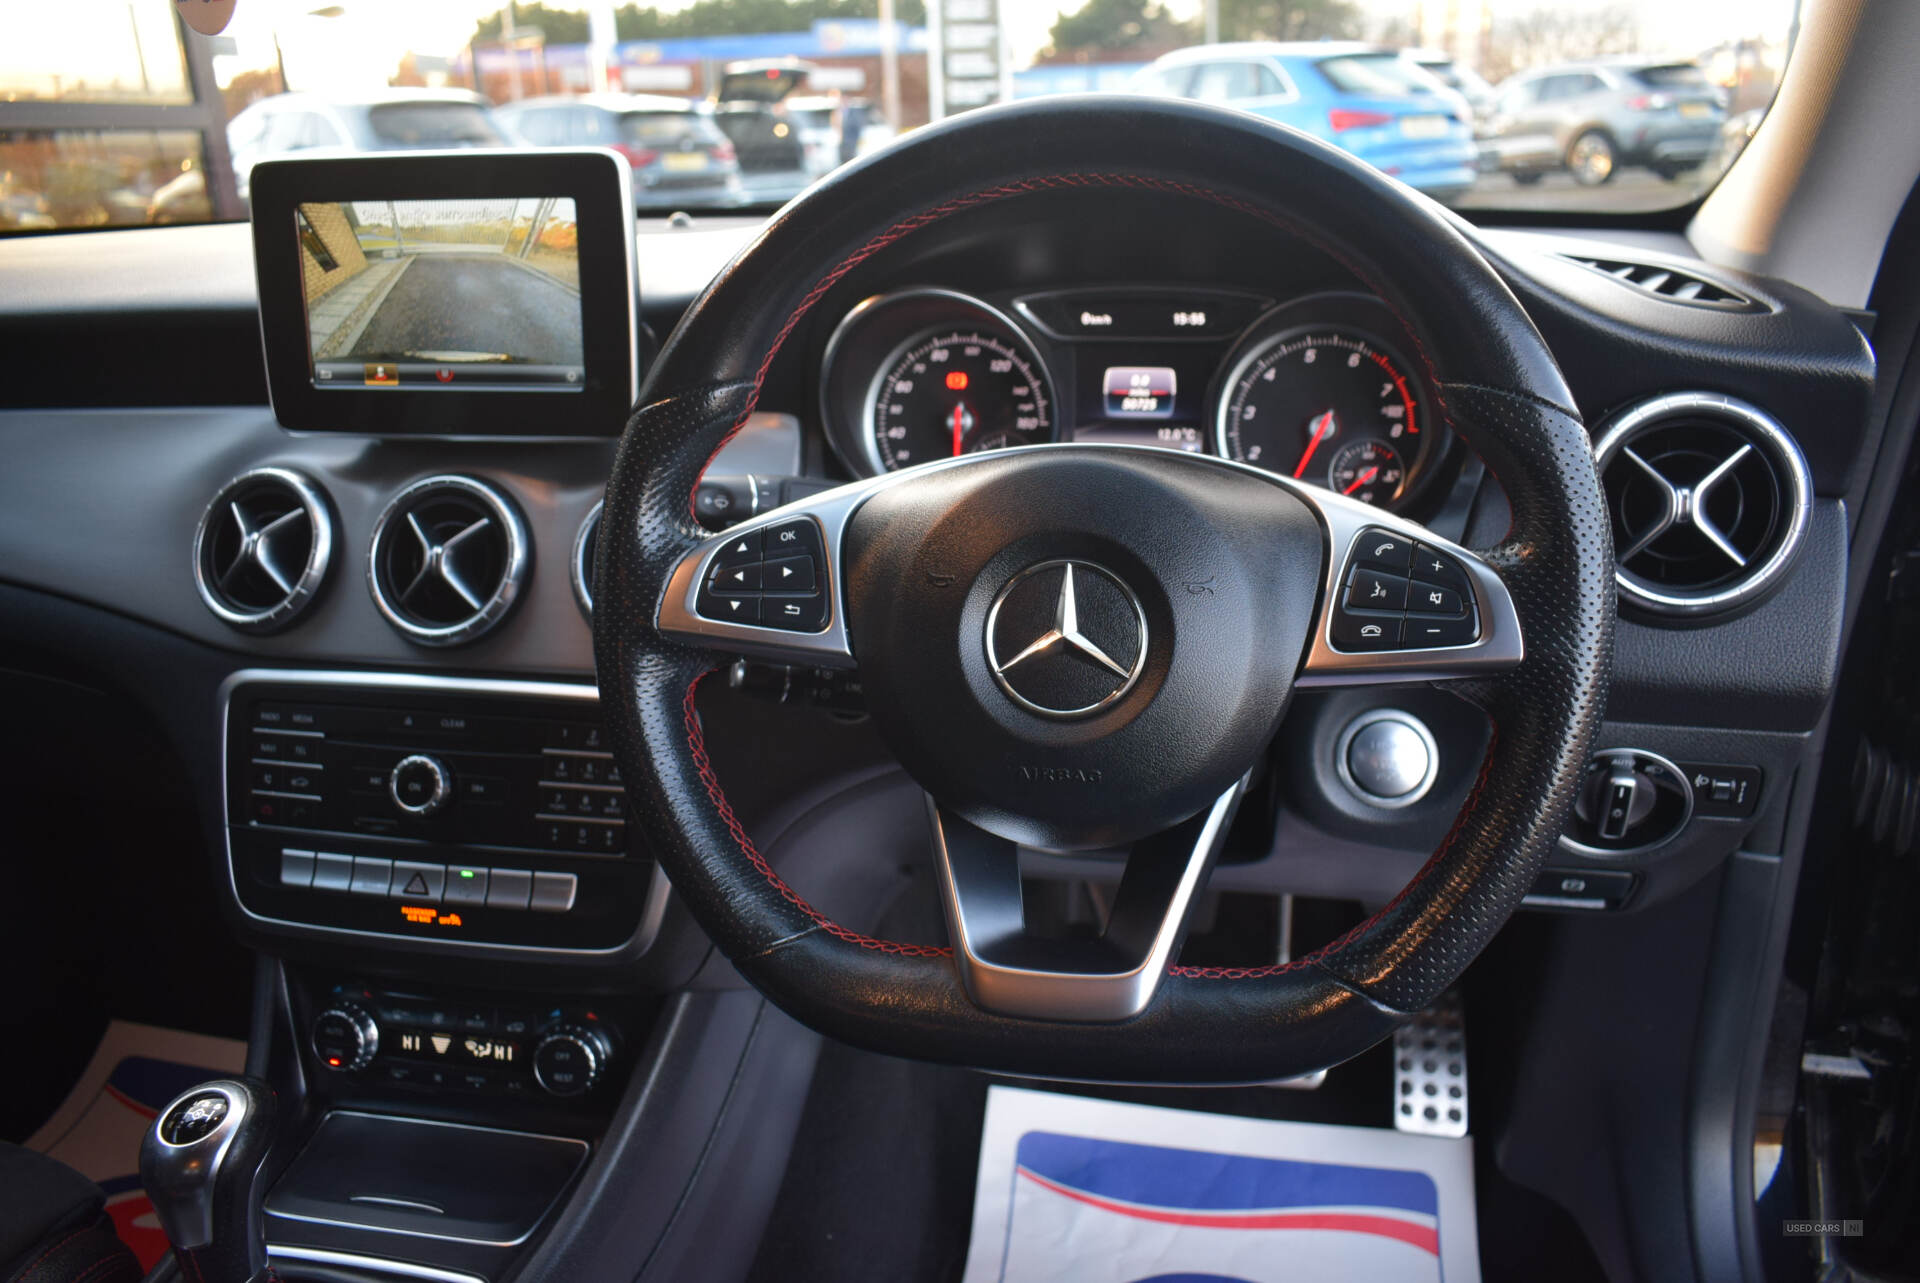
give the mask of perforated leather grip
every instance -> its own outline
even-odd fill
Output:
[[[1186,103],[1079,101],[976,112],[915,135],[918,141],[850,167],[783,212],[692,308],[650,372],[651,399],[627,427],[606,497],[596,590],[596,648],[604,714],[627,777],[634,822],[698,920],[743,974],[792,1015],[833,1037],[881,1052],[1027,1074],[1148,1081],[1253,1081],[1309,1071],[1356,1054],[1434,998],[1464,970],[1518,904],[1562,828],[1605,701],[1614,611],[1609,530],[1585,435],[1552,358],[1515,298],[1467,240],[1427,203],[1316,141],[1239,115]],[[692,522],[691,492],[710,457],[756,407],[766,370],[815,305],[845,273],[893,244],[984,205],[1062,188],[1114,189],[1206,201],[1271,225],[1278,248],[1297,236],[1339,260],[1391,306],[1438,391],[1442,419],[1478,452],[1506,490],[1514,516],[1508,539],[1484,553],[1513,592],[1527,644],[1519,667],[1458,689],[1491,715],[1496,731],[1473,795],[1445,842],[1399,897],[1337,942],[1286,965],[1174,969],[1142,1016],[1119,1024],[1060,1024],[993,1016],[969,1003],[945,949],[871,939],[828,920],[776,875],[739,824],[708,761],[693,708],[693,689],[718,658],[662,639],[652,621],[668,573],[705,534]],[[919,193],[925,204],[901,209],[901,192]]]

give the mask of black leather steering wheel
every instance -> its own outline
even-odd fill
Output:
[[[830,1036],[887,1053],[1028,1075],[1135,1081],[1259,1081],[1308,1072],[1361,1052],[1452,984],[1519,904],[1561,831],[1604,704],[1614,613],[1610,534],[1585,434],[1555,363],[1518,301],[1443,213],[1333,148],[1254,118],[1188,103],[1087,97],[986,109],[929,128],[830,179],[781,212],[690,309],[654,364],[607,487],[596,585],[595,646],[604,709],[639,829],[695,917],[744,976],[791,1015]],[[1496,475],[1512,506],[1512,530],[1499,545],[1471,554],[1391,516],[1225,460],[1122,447],[1044,446],[945,460],[835,490],[720,537],[696,526],[690,501],[702,469],[754,409],[773,359],[836,281],[889,246],[973,209],[1060,189],[1145,193],[1212,204],[1268,226],[1277,254],[1302,241],[1335,258],[1393,310],[1436,392],[1438,411]],[[1398,897],[1338,941],[1287,964],[1198,969],[1170,964],[1247,774],[1273,736],[1295,684],[1440,681],[1487,712],[1495,732],[1471,796],[1445,841]],[[706,753],[693,699],[701,677],[738,652],[858,667],[877,726],[906,769],[926,788],[953,949],[874,940],[831,921],[777,876],[734,815]],[[1479,626],[1475,642],[1439,650],[1350,654],[1335,640],[1328,618],[1361,537],[1418,541],[1456,563]],[[1133,844],[1104,939],[1078,948],[1026,937],[1020,921],[1016,842],[1070,850]],[[700,586],[735,554],[771,539],[800,539],[819,565],[823,615],[806,632],[726,623],[701,608]],[[1047,636],[1106,630],[1078,668],[1045,668],[1040,704],[1023,700],[995,643],[998,620],[1018,617],[1055,660],[1077,646]]]

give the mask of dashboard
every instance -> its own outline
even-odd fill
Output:
[[[255,684],[312,679],[328,699],[389,711],[454,698],[497,706],[521,681],[535,704],[592,696],[591,577],[600,501],[617,443],[611,437],[447,434],[402,438],[353,428],[288,433],[265,404],[248,229],[218,226],[0,242],[0,354],[16,397],[0,417],[3,630],[20,667],[62,661],[117,674],[205,770],[197,781],[227,915],[241,939],[327,955],[344,938],[420,959],[453,952],[581,971],[689,955],[691,924],[657,904],[652,860],[623,843],[605,786],[571,796],[536,765],[554,744],[499,732],[534,764],[478,773],[505,782],[514,829],[468,872],[572,889],[564,912],[467,907],[458,926],[347,898],[280,880],[285,850],[378,860],[382,844],[415,842],[407,860],[453,871],[477,799],[459,794],[465,749],[379,725],[340,750],[345,770],[432,756],[455,778],[448,811],[429,820],[395,814],[372,780],[312,803],[325,840],[247,813],[249,778],[217,766],[252,726],[222,721],[222,685],[244,670]],[[803,494],[935,458],[1043,442],[1125,442],[1216,454],[1350,495],[1471,548],[1499,542],[1509,518],[1499,482],[1447,427],[1422,340],[1326,256],[1225,212],[1146,193],[1099,200],[1066,191],[980,210],[888,247],[835,280],[765,373],[759,413],[711,464],[699,492],[701,520],[718,530]],[[1643,463],[1695,482],[1738,453],[1708,492],[1736,559],[1659,534],[1623,563],[1612,697],[1587,813],[1534,899],[1544,911],[1614,912],[1656,905],[1693,885],[1732,851],[1778,849],[1796,771],[1835,682],[1850,515],[1863,493],[1873,359],[1855,320],[1787,284],[1705,266],[1678,237],[1641,233],[1605,238],[1467,228],[1547,339],[1596,438],[1623,551],[1649,531],[1644,506],[1661,493]],[[1213,876],[1216,888],[1386,900],[1418,869],[1459,809],[1489,731],[1484,715],[1441,691],[1403,687],[1298,693],[1244,821],[1250,833]],[[890,766],[847,675],[742,662],[701,690],[718,769],[734,754],[743,814],[765,824]],[[689,228],[641,223],[634,359],[643,366],[696,295],[758,231],[753,219],[711,219]],[[273,575],[238,576],[260,599],[234,607],[217,593],[245,540],[225,525],[236,504],[259,527],[307,532],[278,569],[301,599],[285,610]],[[1385,734],[1426,754],[1404,791],[1383,793],[1355,775],[1354,746]],[[1629,778],[1645,809],[1630,832],[1603,832],[1603,791]],[[1636,285],[1634,265],[1713,289],[1711,303]],[[863,874],[827,861],[815,883],[868,888]],[[339,687],[356,671],[390,685],[360,699]],[[1086,870],[1037,857],[1037,874],[1072,879]]]
[[[821,376],[820,422],[840,462],[857,475],[870,475],[942,457],[1052,441],[1144,445],[1219,455],[1307,481],[1397,512],[1419,509],[1449,462],[1450,435],[1433,419],[1429,382],[1387,338],[1400,324],[1376,299],[1354,292],[1326,292],[1285,299],[1203,285],[1062,289],[984,298],[945,288],[908,288],[866,298],[840,320],[829,342]]]

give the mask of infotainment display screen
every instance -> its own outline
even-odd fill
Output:
[[[321,389],[383,388],[581,392],[585,371],[580,289],[579,229],[575,202],[569,197],[527,196],[496,199],[364,200],[301,203],[295,211],[312,381]]]
[[[617,435],[626,425],[637,389],[637,290],[630,163],[609,150],[542,150],[283,159],[259,163],[251,179],[253,235],[268,388],[277,419],[289,429],[367,434],[528,437]]]

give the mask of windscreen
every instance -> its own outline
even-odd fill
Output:
[[[532,196],[520,198],[306,203],[295,210],[314,387],[472,391],[578,391],[585,375],[576,213],[573,199]]]
[[[617,143],[639,179],[640,217],[781,206],[833,171],[930,123],[1002,102],[1086,93],[1110,94],[1117,128],[1133,94],[1195,99],[1309,134],[1427,196],[1491,222],[1506,211],[1567,222],[1676,209],[1702,198],[1743,155],[1788,66],[1799,0],[902,0],[516,0],[244,0],[222,6],[194,0],[0,0],[0,233],[247,218],[252,168],[285,156],[505,147],[528,150]],[[586,113],[658,112],[670,104],[723,130],[738,154],[730,181],[649,183],[679,144],[588,132]],[[225,7],[232,15],[211,35],[187,25]]]

